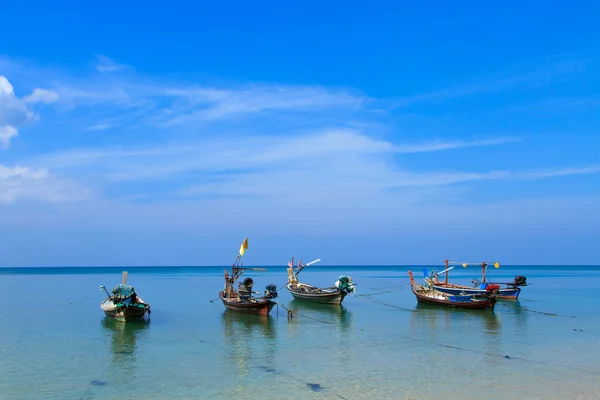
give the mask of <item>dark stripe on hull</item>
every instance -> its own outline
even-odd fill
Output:
[[[485,290],[470,288],[453,287],[449,287],[438,285],[434,285],[434,289],[448,294],[457,295],[465,294],[470,295],[481,295],[489,293]],[[520,293],[520,287],[515,289],[499,289],[499,290],[495,297],[498,299],[510,299],[517,300]]]
[[[449,300],[443,299],[433,298],[421,293],[412,286],[411,289],[417,298],[418,302],[430,304],[440,305],[448,307],[456,308],[469,309],[487,309],[489,308],[493,310],[497,299],[494,298],[482,300],[472,300],[468,302],[457,302]]]
[[[417,295],[417,300],[422,303],[430,304],[441,305],[449,307],[467,309],[484,309],[489,308],[493,309],[495,302],[479,301],[475,301],[467,303],[456,302],[433,299],[422,296]]]

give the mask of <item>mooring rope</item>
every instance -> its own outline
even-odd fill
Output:
[[[410,284],[402,284],[404,285],[395,286],[391,289],[385,291],[370,293],[365,293],[367,294],[361,293],[360,296],[364,296],[368,297],[377,295],[384,294],[396,291],[401,289],[404,287],[408,286]]]
[[[359,295],[355,294],[354,297],[375,303],[393,308],[399,309],[404,311],[413,312],[418,312],[422,310],[412,309],[395,305],[378,301],[367,297],[363,297],[363,295]]]
[[[501,304],[508,307],[512,307],[512,308],[525,311],[549,316],[559,316],[569,318],[576,318],[576,316],[559,314],[546,312],[533,310],[521,306],[517,306],[513,304],[506,302],[501,302],[503,303],[498,303],[496,304]]]
[[[600,372],[587,370],[561,364],[550,362],[535,360],[524,357],[514,356],[486,351],[474,350],[474,349],[434,342],[422,339],[412,338],[412,340],[447,348],[464,351],[481,354],[501,359],[514,360],[524,361],[524,362],[542,365],[546,365],[558,367],[576,371],[593,375],[600,376]]]
[[[299,315],[316,321],[319,322],[327,324],[333,324],[333,322],[326,321],[311,317],[305,314],[303,314],[297,311],[295,312],[289,309],[282,304],[281,303],[282,308],[283,308],[293,315]]]
[[[110,368],[114,363],[118,357],[118,355],[115,355],[109,364],[103,370],[96,379],[91,381],[88,387],[79,400],[83,400],[87,396],[94,386],[94,382],[98,382]]]
[[[91,297],[86,299],[71,302],[55,306],[56,308],[61,307],[65,307],[83,303],[96,299],[97,299],[96,295],[95,297]]]

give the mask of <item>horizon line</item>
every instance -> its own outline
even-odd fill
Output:
[[[43,265],[41,266],[0,266],[0,269],[19,268],[134,268],[221,268],[229,268],[229,265],[131,265],[127,266],[113,265]],[[325,265],[321,264],[320,267],[410,267],[414,267],[437,266],[439,264],[373,264],[369,265],[365,264],[337,264]],[[600,267],[600,264],[564,264],[561,263],[557,264],[500,264],[500,267],[512,267],[516,266],[521,267],[554,267],[558,266],[575,267]],[[244,268],[261,268],[259,267],[273,268],[288,267],[284,264],[276,265],[256,264],[258,265],[248,265]],[[477,267],[480,265],[472,265],[472,267]],[[440,266],[444,266],[443,262]]]

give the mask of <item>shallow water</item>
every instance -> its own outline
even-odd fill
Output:
[[[454,397],[465,399],[600,399],[600,343],[599,290],[584,287],[600,278],[600,267],[504,267],[488,272],[493,281],[506,281],[517,275],[526,275],[531,286],[524,288],[519,301],[499,301],[494,311],[465,311],[418,305],[408,286],[407,267],[324,267],[310,266],[302,272],[300,281],[330,287],[341,274],[352,275],[359,296],[347,296],[342,307],[295,302],[284,288],[280,291],[279,304],[268,317],[248,316],[226,311],[220,301],[211,302],[223,286],[222,268],[129,268],[129,282],[152,307],[150,322],[122,324],[106,320],[99,306],[104,297],[100,284],[110,288],[120,282],[120,268],[0,268],[0,399],[185,399],[234,398],[289,399],[436,399]],[[268,272],[252,273],[258,290],[272,282],[282,287],[287,277],[285,267],[270,268]],[[457,282],[469,283],[477,273],[475,269],[451,272]],[[286,308],[292,310],[293,318],[289,321]],[[416,278],[422,269],[414,268]]]

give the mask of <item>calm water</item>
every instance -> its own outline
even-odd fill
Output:
[[[515,275],[526,275],[531,286],[524,288],[519,301],[499,301],[494,311],[465,311],[419,306],[408,286],[407,267],[314,267],[303,270],[301,280],[317,285],[331,286],[341,274],[351,275],[361,297],[348,296],[342,307],[310,305],[293,301],[286,289],[280,290],[279,305],[268,318],[227,313],[220,301],[211,302],[223,286],[222,268],[128,268],[129,282],[153,308],[149,323],[125,325],[106,320],[98,304],[105,298],[98,286],[112,287],[120,282],[120,268],[56,268],[0,269],[0,399],[208,399],[213,398],[302,399],[438,399],[454,397],[462,399],[600,399],[600,292],[593,283],[600,281],[600,267],[503,267],[489,270],[492,280],[510,280]],[[284,284],[287,278],[285,268],[270,268],[268,272],[252,273],[256,286],[261,292],[267,283]],[[456,281],[467,283],[478,274],[478,268],[451,272]],[[289,322],[284,306],[294,311],[294,318]],[[412,269],[421,277],[420,267]]]

